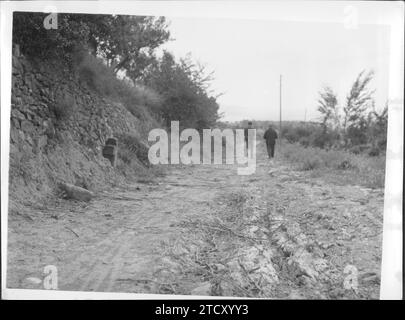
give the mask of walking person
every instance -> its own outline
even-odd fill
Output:
[[[253,129],[253,125],[251,120],[250,122],[249,120],[247,128],[244,129],[244,137],[245,141],[246,149],[248,153],[248,156],[253,154],[251,148],[249,149],[249,129]]]
[[[267,151],[269,159],[270,159],[274,158],[275,144],[278,137],[277,132],[273,129],[271,125],[268,126],[270,127],[266,130],[264,134],[264,138],[266,142]]]

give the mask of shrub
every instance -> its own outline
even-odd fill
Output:
[[[56,118],[58,121],[62,121],[66,120],[74,113],[75,107],[75,102],[74,98],[70,95],[66,94],[64,94],[55,99],[54,103],[52,108]]]
[[[100,94],[104,96],[117,96],[117,90],[119,86],[119,80],[114,73],[112,69],[105,65],[102,60],[88,54],[84,53],[79,53],[77,71],[78,71],[79,79],[85,83],[89,87],[93,90]]]
[[[91,55],[82,53],[78,60],[77,72],[80,80],[84,82],[88,87],[105,97],[113,99],[120,102],[136,117],[140,119],[145,119],[147,115],[146,107],[156,112],[160,107],[162,103],[160,96],[151,89],[142,86],[138,87],[133,85],[129,81],[118,79],[116,75],[111,68],[106,65],[99,59]]]
[[[369,148],[369,145],[368,145],[360,144],[362,145],[357,145],[350,148],[347,150],[350,152],[357,155],[357,154],[361,154],[362,153]]]
[[[321,167],[322,165],[322,159],[318,156],[314,155],[316,156],[307,156],[302,159],[302,163],[300,167],[302,171],[303,170],[305,171],[308,170],[313,170]]]
[[[148,146],[142,143],[139,138],[133,135],[129,134],[122,134],[118,136],[118,156],[124,163],[128,164],[132,164],[132,162],[137,160],[145,166],[149,166],[148,151]]]
[[[303,137],[299,139],[298,142],[305,147],[308,147],[310,145],[310,141],[309,137]]]
[[[337,169],[339,169],[344,170],[349,169],[353,167],[350,161],[351,160],[344,160],[337,165]]]
[[[378,156],[380,155],[380,151],[378,147],[371,147],[368,152],[368,155],[373,157]]]
[[[291,143],[299,142],[308,145],[309,141],[308,137],[311,135],[312,129],[309,125],[300,125],[296,126],[289,126],[282,129],[282,137]]]
[[[362,154],[356,155],[350,152],[342,150],[331,150],[327,151],[319,148],[309,147],[306,148],[297,143],[293,144],[285,143],[281,149],[282,157],[289,162],[294,165],[296,169],[306,171],[317,170],[317,174],[322,173],[322,177],[326,179],[332,179],[333,183],[354,184],[362,185],[367,187],[376,188],[380,188],[384,187],[385,169],[385,156],[375,156],[371,157],[366,154]]]

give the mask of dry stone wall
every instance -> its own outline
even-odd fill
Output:
[[[103,158],[102,151],[105,142],[108,138],[128,133],[142,140],[140,129],[143,123],[131,114],[123,105],[103,98],[84,86],[77,77],[65,71],[61,66],[31,61],[25,57],[14,53],[12,63],[12,94],[10,120],[10,198],[25,198],[23,199],[46,195],[53,192],[58,182],[66,182],[89,189],[97,189],[113,181],[122,179],[107,159]]]

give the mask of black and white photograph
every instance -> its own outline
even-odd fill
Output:
[[[361,300],[402,299],[403,55],[403,2],[374,1],[258,1],[251,4],[244,1],[132,1],[81,1],[29,2],[2,2],[2,118],[2,295],[11,299],[23,297],[28,292],[51,299],[61,292],[68,298],[80,298],[80,294],[95,293],[87,298],[96,299],[97,293],[130,294],[128,298],[244,298],[298,300]]]

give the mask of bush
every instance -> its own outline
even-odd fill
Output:
[[[71,57],[76,48],[86,46],[89,37],[90,31],[89,25],[78,19],[74,19],[72,14],[58,13],[58,28],[55,30],[48,30],[43,27],[44,20],[48,13],[30,12],[14,12],[13,17],[13,43],[20,45],[22,53],[32,57],[36,57],[48,61],[55,59],[65,64],[71,62]]]
[[[309,136],[311,135],[313,128],[311,125],[307,124],[301,125],[301,124],[297,126],[292,126],[284,127],[282,130],[282,137],[291,143],[302,142],[303,145],[309,145]]]
[[[113,70],[103,63],[102,60],[88,54],[83,54],[78,57],[78,62],[77,70],[80,80],[84,82],[88,87],[105,97],[119,101],[136,117],[144,120],[147,116],[146,108],[150,109],[155,112],[161,107],[162,103],[161,97],[154,90],[141,86],[133,86],[129,81],[118,79]]]
[[[118,157],[125,163],[130,165],[134,161],[138,161],[146,166],[150,165],[148,157],[148,146],[142,143],[139,138],[133,135],[129,134],[122,134],[118,136]]]
[[[368,155],[373,157],[378,156],[380,155],[380,151],[378,147],[373,147],[369,149],[368,154]]]
[[[74,98],[70,95],[66,94],[63,94],[63,95],[56,98],[55,100],[52,108],[56,118],[56,120],[61,121],[68,120],[74,112],[76,106]]]
[[[294,125],[289,125],[282,130],[282,137],[292,144],[297,142],[306,147],[310,146],[320,148],[329,148],[336,144],[340,139],[339,134],[333,130],[326,130],[317,123],[301,123]]]
[[[362,145],[357,145],[350,148],[347,150],[350,152],[357,155],[358,154],[360,154],[366,151],[369,147],[369,145],[368,145],[360,144]]]
[[[326,179],[332,179],[334,183],[339,182],[346,184],[356,184],[374,188],[380,188],[384,187],[385,169],[385,156],[375,156],[371,157],[364,154],[357,155],[343,150],[331,150],[327,151],[319,148],[309,147],[304,147],[299,144],[290,144],[286,143],[281,150],[282,157],[290,163],[294,165],[297,170],[307,171],[316,170]]]
[[[322,159],[318,156],[307,156],[302,159],[301,170],[305,171],[308,170],[313,170],[321,167],[322,165]]]
[[[171,121],[180,121],[180,128],[190,128],[201,129],[213,127],[219,118],[218,112],[219,106],[216,100],[218,98],[213,96],[210,88],[211,74],[206,74],[203,67],[196,65],[187,58],[177,61],[171,53],[164,52],[162,58],[148,69],[143,80],[145,84],[158,92],[163,98],[162,108],[159,110],[159,114],[165,122],[168,127]]]
[[[353,168],[353,166],[351,162],[349,161],[351,160],[344,160],[338,164],[336,168],[339,169],[344,170]]]

